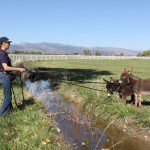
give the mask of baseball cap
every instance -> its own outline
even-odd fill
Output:
[[[7,42],[11,43],[13,41],[11,41],[6,37],[0,37],[0,44],[3,44],[3,42]]]

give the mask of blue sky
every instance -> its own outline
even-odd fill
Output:
[[[8,1],[0,0],[0,15],[1,13],[0,22],[0,35],[7,36],[15,42],[13,43],[30,42],[34,43],[43,42],[50,42],[83,46],[117,47],[127,48],[131,49],[140,50],[150,49],[150,0],[14,0]]]

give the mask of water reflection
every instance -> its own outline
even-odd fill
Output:
[[[142,145],[144,144],[143,142],[136,139],[126,138],[124,138],[122,133],[118,132],[118,130],[112,130],[113,132],[112,134],[110,131],[103,134],[103,132],[101,128],[95,124],[95,123],[91,118],[87,118],[72,104],[66,102],[62,99],[60,97],[58,93],[56,92],[52,92],[50,88],[50,82],[48,81],[43,80],[34,82],[29,82],[31,81],[27,80],[26,85],[29,90],[34,96],[36,99],[40,100],[44,103],[47,108],[47,112],[49,113],[49,116],[53,117],[61,132],[62,132],[73,147],[73,149],[86,150],[96,150],[105,149],[110,150],[108,149],[127,150],[149,150],[149,147],[146,145]]]

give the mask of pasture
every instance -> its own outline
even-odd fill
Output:
[[[85,82],[90,81],[99,82],[103,82],[103,78],[108,79],[111,77],[118,79],[120,78],[120,74],[123,72],[124,68],[131,69],[133,68],[133,75],[138,76],[136,77],[150,78],[150,70],[149,63],[150,65],[150,60],[60,60],[58,61],[37,61],[31,62],[27,61],[25,62],[26,66],[33,68],[39,68],[39,70],[44,71],[52,72],[56,77],[56,81],[60,82],[60,87],[59,92],[64,96],[70,101],[76,102],[81,109],[84,110],[85,114],[91,112],[93,116],[96,116],[97,120],[101,119],[112,120],[117,120],[117,123],[121,124],[123,123],[127,126],[133,128],[140,133],[142,132],[144,135],[150,128],[150,113],[149,115],[150,107],[150,96],[143,95],[142,98],[143,102],[143,106],[139,108],[140,107],[135,107],[131,104],[127,104],[119,98],[117,93],[113,95],[111,100],[107,98],[107,94],[105,92],[101,92],[74,85],[75,84],[98,89],[102,90],[106,90],[105,85],[93,83],[80,83],[77,81],[83,81]],[[61,80],[57,79],[58,74],[65,76],[65,79],[73,84],[66,83]]]
[[[51,72],[54,76],[51,80],[60,84],[58,91],[68,102],[76,103],[77,107],[82,110],[84,114],[88,116],[89,114],[99,123],[104,120],[109,121],[115,121],[115,124],[120,126],[124,128],[125,126],[128,135],[135,135],[139,134],[143,139],[148,140],[150,136],[149,132],[150,128],[150,96],[142,96],[143,102],[143,107],[135,107],[131,104],[127,104],[119,98],[116,92],[110,100],[107,96],[106,89],[104,84],[90,83],[85,82],[104,82],[103,78],[109,80],[110,76],[118,80],[120,78],[120,74],[123,72],[124,68],[133,69],[133,74],[139,77],[150,78],[150,70],[149,66],[150,60],[61,60],[53,61],[25,61],[24,63],[27,68],[38,68],[39,71]],[[27,149],[25,148],[34,149],[38,148],[45,149],[60,149],[61,146],[65,149],[69,148],[61,141],[57,141],[54,133],[55,125],[51,119],[47,119],[43,112],[44,106],[39,102],[33,100],[30,96],[26,90],[25,92],[25,102],[24,107],[20,109],[15,107],[16,111],[7,117],[1,118],[0,131],[0,136],[5,138],[1,138],[0,145],[3,145],[2,149]],[[14,86],[18,98],[21,98],[21,91],[17,80]],[[101,91],[97,91],[92,89],[103,90]],[[9,144],[4,144],[9,140]],[[93,89],[85,88],[83,87],[89,87]],[[64,81],[70,82],[69,84],[65,82]],[[17,144],[12,144],[15,142]]]
[[[17,103],[19,107],[16,106],[14,102],[14,98],[12,101],[14,109],[13,113],[0,118],[0,149],[3,150],[24,150],[31,149],[29,150],[42,149],[54,149],[59,150],[61,146],[62,148],[67,149],[67,144],[63,142],[63,136],[62,138],[59,134],[59,141],[57,133],[55,133],[56,127],[55,123],[54,123],[52,118],[47,118],[46,114],[44,113],[45,107],[42,102],[38,101],[35,100],[25,86],[24,87],[24,93],[25,99],[23,105],[19,104],[22,100],[21,92],[20,83],[17,79],[15,82],[13,82]],[[1,84],[0,86],[0,105],[2,105],[3,97]]]

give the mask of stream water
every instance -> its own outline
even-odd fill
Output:
[[[109,130],[105,132],[102,130],[101,126],[96,124],[90,117],[86,117],[72,104],[66,102],[61,98],[57,92],[52,92],[50,88],[50,83],[51,82],[42,80],[37,82],[33,82],[27,81],[26,80],[26,85],[30,92],[33,94],[36,99],[40,100],[46,105],[47,111],[50,117],[53,117],[61,133],[63,133],[67,141],[71,144],[73,149],[84,150],[96,150],[107,149],[138,150],[149,150],[150,147],[142,142],[136,139],[131,138],[127,138],[124,134],[119,131],[115,129],[114,129],[110,131]]]

